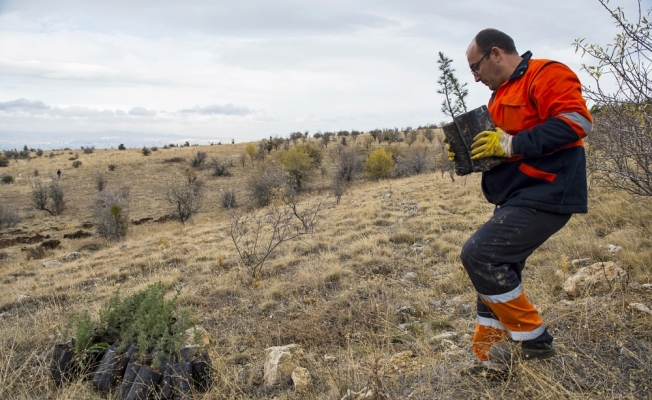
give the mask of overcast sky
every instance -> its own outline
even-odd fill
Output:
[[[608,13],[597,0],[497,1],[463,0],[452,1],[422,0],[274,1],[169,0],[0,0],[0,131],[53,132],[124,130],[138,132],[183,134],[193,138],[251,140],[298,131],[370,130],[375,128],[417,126],[447,120],[440,110],[442,98],[437,93],[437,53],[441,51],[454,61],[457,77],[468,84],[470,108],[485,104],[490,92],[484,85],[474,82],[465,58],[465,50],[475,34],[483,28],[495,27],[513,36],[519,53],[531,50],[535,57],[557,59],[580,74],[581,63],[591,61],[575,53],[571,43],[578,37],[593,43],[608,44],[617,31]],[[612,0],[610,6],[622,6],[630,17],[637,15],[637,0]],[[651,0],[643,0],[643,9],[650,9]]]

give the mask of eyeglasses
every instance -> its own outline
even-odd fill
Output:
[[[478,76],[479,76],[478,70],[482,61],[486,58],[491,54],[492,49],[490,49],[487,53],[483,55],[481,59],[477,62],[471,65],[470,68],[473,75],[477,77]]]

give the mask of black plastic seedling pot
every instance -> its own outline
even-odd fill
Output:
[[[486,130],[491,130],[495,128],[486,106],[482,106],[454,118],[454,122],[443,126],[443,131],[452,151],[456,154],[454,160],[456,174],[461,176],[477,172],[484,172],[506,161],[506,159],[501,157],[489,157],[478,160],[471,160],[471,147],[474,137],[479,133]]]

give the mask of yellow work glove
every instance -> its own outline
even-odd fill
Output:
[[[448,160],[453,163],[456,153],[452,151],[448,142],[446,138],[444,138],[443,141],[446,145],[445,148],[448,154]]]
[[[472,145],[471,159],[475,160],[492,156],[511,158],[513,152],[512,147],[512,141],[513,137],[499,128],[495,128],[495,130],[482,131],[474,137],[474,141]]]

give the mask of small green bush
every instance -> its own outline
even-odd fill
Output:
[[[151,150],[146,147],[143,147],[141,151],[141,152],[143,155],[144,156],[149,156],[151,154]]]
[[[82,161],[78,160],[77,160],[73,162],[72,165],[75,168],[77,168],[82,165]]]
[[[3,175],[0,179],[4,184],[11,184],[15,181],[13,176],[6,174],[8,175]]]
[[[109,171],[114,171],[117,167],[117,165],[115,164],[109,164],[108,167]]]
[[[126,150],[126,146],[125,148],[124,144],[121,144],[118,146],[118,150]]]

